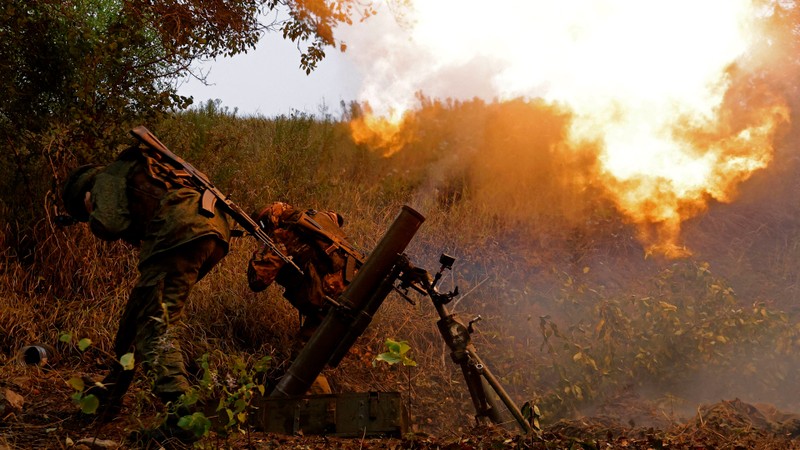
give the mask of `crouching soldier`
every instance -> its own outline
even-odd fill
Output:
[[[274,282],[283,287],[283,295],[300,313],[300,327],[292,356],[296,357],[300,349],[305,345],[321,323],[330,305],[329,299],[335,300],[344,290],[363,261],[363,256],[350,246],[342,229],[344,221],[341,215],[332,211],[298,210],[286,203],[277,202],[252,215],[253,219],[267,232],[281,251],[290,257],[303,270],[302,275],[262,243],[258,245],[248,263],[247,276],[249,287],[255,292],[263,291]],[[319,375],[310,389],[311,394],[331,393],[326,377]]]
[[[230,236],[229,216],[215,205],[213,213],[200,214],[201,194],[186,179],[176,175],[176,169],[154,159],[139,146],[132,146],[120,154],[116,160],[106,166],[90,165],[82,166],[72,172],[63,188],[63,202],[68,213],[78,221],[88,223],[92,233],[101,239],[111,241],[120,239],[139,247],[138,269],[139,275],[120,320],[114,344],[114,351],[118,359],[129,352],[134,352],[134,360],[154,375],[153,392],[167,405],[173,404],[190,388],[179,344],[175,337],[176,325],[181,322],[184,305],[195,283],[204,277],[227,253]],[[134,370],[126,370],[119,362],[114,362],[102,383],[88,390],[99,398],[102,410],[115,412],[134,377]],[[170,436],[181,437],[174,408],[164,426],[167,433],[178,433]]]

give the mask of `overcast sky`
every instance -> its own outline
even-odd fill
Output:
[[[240,115],[261,115],[269,117],[299,111],[317,115],[325,104],[328,112],[338,115],[341,101],[367,102],[377,115],[384,116],[416,108],[418,91],[431,98],[502,100],[524,97],[579,104],[615,104],[620,96],[643,95],[645,100],[662,100],[674,105],[674,91],[656,94],[654,89],[690,85],[705,88],[711,84],[703,76],[714,76],[742,51],[742,21],[751,14],[749,0],[704,0],[698,7],[693,0],[681,0],[655,5],[625,0],[587,0],[568,2],[517,0],[496,0],[496,8],[486,9],[480,0],[418,0],[406,15],[395,16],[389,7],[378,2],[378,14],[365,21],[335,28],[335,36],[347,44],[346,54],[330,47],[315,71],[308,75],[299,67],[300,51],[278,31],[266,34],[254,51],[231,58],[222,58],[197,67],[208,74],[208,86],[190,78],[179,88],[181,94],[194,96],[196,104],[218,98],[226,108],[238,108]],[[690,98],[704,98],[694,92]],[[684,13],[691,6],[693,14]]]
[[[338,50],[329,48],[325,59],[319,63],[317,69],[308,75],[299,67],[300,53],[295,44],[282,38],[280,33],[268,33],[253,51],[230,58],[221,58],[197,66],[204,72],[208,72],[207,86],[195,79],[186,80],[178,88],[180,94],[193,96],[196,105],[206,101],[218,99],[231,110],[238,108],[239,115],[259,115],[270,117],[298,111],[318,115],[323,104],[327,106],[329,112],[337,116],[341,110],[339,103],[343,100],[347,102],[356,99],[361,80],[352,63]]]

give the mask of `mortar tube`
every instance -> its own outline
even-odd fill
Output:
[[[341,352],[340,346],[343,339],[353,325],[354,317],[361,313],[365,306],[384,283],[401,255],[425,219],[420,213],[409,207],[404,205],[397,217],[341,296],[337,301],[344,307],[328,314],[271,393],[269,397],[290,397],[304,395],[334,354]]]
[[[389,293],[393,290],[395,281],[400,272],[394,267],[388,276],[383,279],[367,302],[366,301],[362,307],[350,323],[350,325],[336,346],[328,361],[329,367],[336,367],[346,355],[351,347],[364,332],[372,321],[373,317]]]

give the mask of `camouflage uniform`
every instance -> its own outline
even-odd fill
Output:
[[[170,176],[170,168],[149,158],[137,147],[131,147],[122,153],[117,160],[105,167],[92,170],[92,180],[85,185],[91,194],[91,211],[83,217],[86,212],[76,205],[83,193],[80,187],[65,186],[65,204],[70,214],[88,223],[93,233],[104,241],[121,239],[140,247],[138,267],[139,277],[126,305],[115,340],[114,350],[117,358],[133,350],[136,360],[155,373],[154,392],[164,401],[174,401],[189,388],[179,344],[174,338],[174,325],[180,321],[184,304],[193,286],[227,253],[230,236],[230,223],[227,215],[218,208],[211,218],[199,214],[201,194],[179,179]],[[109,402],[117,402],[126,391],[133,377],[133,371],[123,371],[120,364],[115,364],[103,383],[109,387]]]
[[[256,292],[262,291],[275,281],[285,289],[283,295],[301,314],[301,325],[293,354],[297,354],[302,347],[310,338],[321,323],[327,308],[326,296],[335,299],[343,292],[348,281],[345,272],[349,256],[323,236],[300,226],[297,222],[300,215],[305,214],[325,231],[343,241],[347,238],[341,229],[343,222],[342,217],[333,211],[297,210],[285,203],[277,202],[254,215],[254,219],[265,229],[281,252],[291,257],[304,273],[299,273],[263,244],[259,244],[248,263],[247,275],[249,287]]]

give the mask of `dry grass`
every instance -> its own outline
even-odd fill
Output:
[[[512,130],[542,122],[555,138],[564,119],[557,112],[536,110],[526,123],[522,105],[514,105],[515,121],[504,122],[496,106],[457,109],[419,125],[419,137],[406,152],[388,159],[350,142],[345,125],[329,119],[301,116],[276,119],[240,118],[210,105],[150,127],[174,151],[210,175],[217,185],[248,211],[278,199],[303,207],[336,209],[347,219],[346,229],[356,247],[369,252],[405,203],[425,214],[426,220],[407,250],[414,263],[434,271],[441,251],[458,258],[453,271],[446,273],[441,289],[459,288],[462,295],[449,306],[465,321],[481,314],[474,340],[478,350],[518,403],[528,400],[570,403],[574,407],[600,401],[637,380],[626,374],[632,354],[602,354],[609,347],[598,332],[600,305],[629,305],[631,300],[653,297],[676,303],[665,290],[664,270],[673,268],[673,261],[643,260],[642,246],[634,239],[635,233],[602,198],[571,189],[568,180],[547,178],[558,162],[553,152],[529,160],[518,158],[516,167],[499,160],[507,149],[520,156],[532,145],[549,151],[548,142],[534,142],[530,136],[508,140]],[[135,277],[136,251],[120,243],[99,243],[83,225],[59,230],[47,216],[27,230],[36,251],[24,258],[3,249],[0,270],[0,354],[8,365],[19,347],[34,342],[56,343],[62,331],[93,340],[93,347],[84,355],[73,346],[59,345],[63,363],[77,371],[97,371],[95,364],[108,356],[119,316]],[[470,425],[471,402],[461,376],[437,332],[435,311],[426,298],[414,306],[391,294],[367,330],[338,368],[327,371],[337,390],[400,390],[422,430],[443,433]],[[215,354],[214,364],[226,365],[225,355],[250,360],[263,355],[273,355],[277,370],[286,365],[298,318],[277,287],[255,295],[246,287],[245,270],[253,239],[234,239],[230,253],[194,290],[187,305],[181,335],[187,360],[192,361],[204,354]],[[731,267],[742,267],[756,244],[759,233],[772,232],[769,241],[787,240],[781,252],[772,256],[774,270],[748,274],[747,282],[794,283],[793,264],[799,227],[796,221],[758,222],[750,216],[721,216],[704,218],[716,234],[702,250]],[[387,338],[408,340],[418,367],[410,368],[371,364]],[[564,333],[557,355],[544,349],[540,320],[547,315]],[[611,357],[609,374],[596,373],[582,361],[573,360],[579,345],[589,354]],[[655,338],[651,322],[619,324],[618,336],[628,332],[628,340]],[[680,373],[689,362],[660,361],[657,374]],[[581,400],[563,389],[579,383],[598,396]],[[774,324],[796,324],[796,318],[779,319],[780,302],[768,306]],[[740,243],[726,259],[720,249],[732,234]],[[681,296],[701,298],[707,286],[681,290]],[[577,172],[588,164],[578,154],[568,161]],[[547,412],[551,419],[574,410],[552,407]],[[778,357],[791,354],[797,343],[789,339]],[[749,296],[736,299],[740,305],[751,305],[756,299]],[[501,131],[486,133],[487,122]],[[764,345],[759,336],[744,336]],[[514,175],[524,180],[514,185]]]

